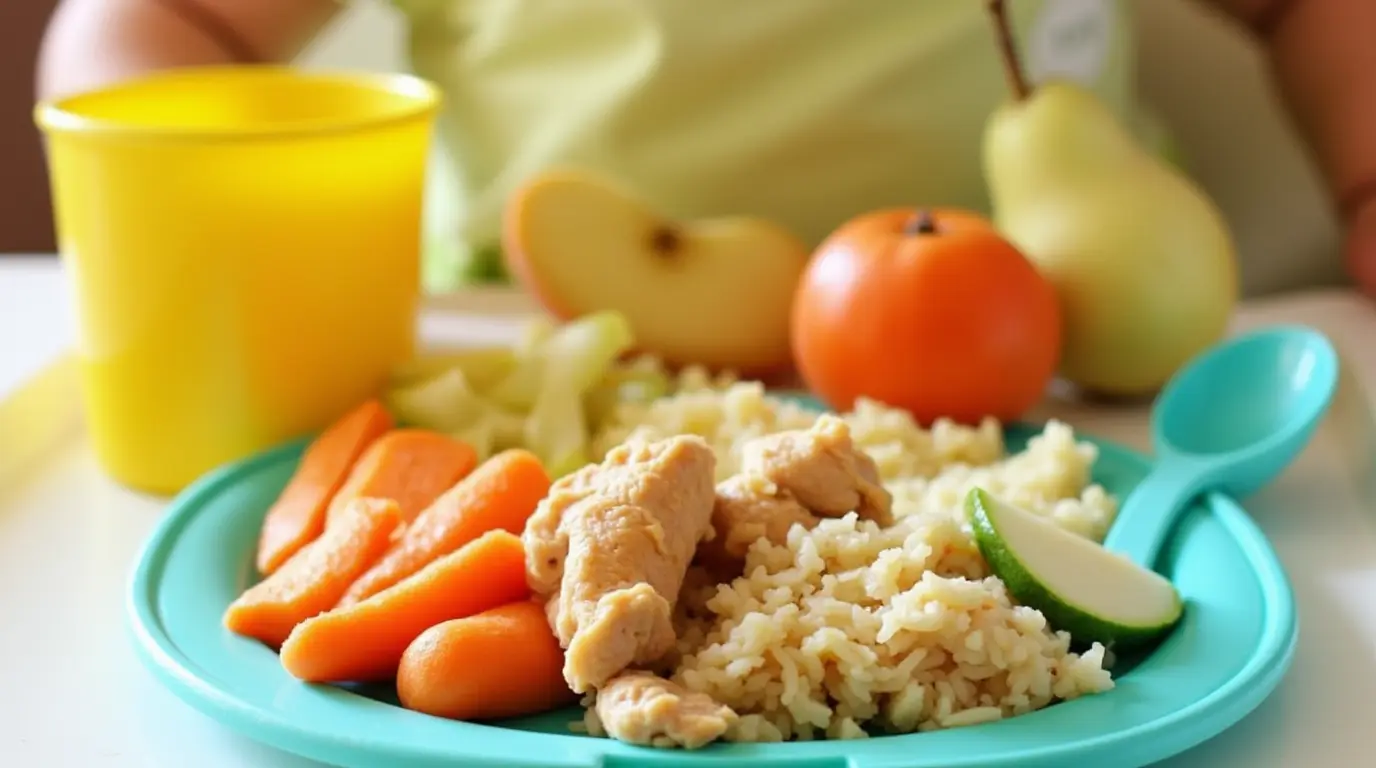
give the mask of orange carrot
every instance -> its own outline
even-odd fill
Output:
[[[487,533],[454,552],[435,561],[390,588],[352,606],[334,609],[299,624],[282,645],[280,657],[287,672],[308,682],[361,682],[393,679],[405,649],[425,630],[447,620],[465,617],[530,596],[524,573],[524,553],[519,536],[497,529]]]
[[[404,652],[395,680],[399,699],[403,707],[435,716],[463,720],[486,720],[535,714],[577,702],[562,673],[564,654],[550,627],[543,606],[531,601],[521,601],[498,607],[470,617],[447,621],[425,630]]]
[[[435,501],[408,526],[402,538],[350,587],[339,606],[347,606],[365,599],[413,574],[435,559],[456,550],[489,530],[504,530],[519,535],[539,502],[549,491],[551,480],[537,457],[526,449],[510,449],[490,458]]]
[[[347,506],[337,522],[319,537],[299,550],[271,575],[248,589],[228,607],[223,617],[224,625],[231,631],[257,639],[276,649],[298,624],[330,609],[352,582],[386,551],[395,530],[401,523],[401,515],[395,501],[380,499],[359,499]]]
[[[297,551],[320,535],[324,529],[328,504],[344,483],[353,465],[374,441],[393,427],[392,417],[378,400],[368,400],[343,416],[313,440],[306,449],[293,476],[266,515],[261,529],[256,560],[258,572],[268,576]]]
[[[444,491],[472,471],[477,462],[477,453],[471,446],[441,433],[420,429],[396,429],[378,438],[355,464],[344,484],[332,500],[328,512],[327,527],[334,521],[339,513],[352,499],[362,497],[386,498],[396,500],[405,523],[409,523]]]

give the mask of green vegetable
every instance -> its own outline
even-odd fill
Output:
[[[1040,517],[976,488],[966,496],[966,513],[980,552],[1017,602],[1042,612],[1055,629],[1068,631],[1075,640],[1123,648],[1145,645],[1163,635],[1178,623],[1184,610],[1180,596],[1169,580],[1085,538],[1069,532]]]
[[[671,394],[673,381],[664,369],[656,365],[648,365],[641,361],[636,361],[626,365],[615,365],[584,397],[584,407],[589,423],[595,425],[600,424],[613,415],[616,406],[626,403],[646,403]]]
[[[545,357],[542,351],[544,344],[554,336],[557,328],[548,318],[540,317],[527,324],[513,352],[514,363],[504,376],[493,384],[485,393],[498,405],[514,410],[527,411],[533,407],[540,388],[545,364]]]
[[[392,373],[391,381],[394,386],[404,386],[416,384],[436,377],[453,368],[461,370],[470,386],[478,392],[486,390],[505,377],[517,365],[517,355],[511,348],[494,347],[450,351],[420,355],[396,368]]]
[[[588,463],[589,432],[583,408],[583,398],[607,373],[620,356],[633,345],[635,339],[625,317],[616,312],[600,312],[587,315],[561,327],[531,353],[539,359],[542,367],[537,394],[525,426],[525,446],[542,459],[552,476],[559,476]]]
[[[398,421],[450,434],[471,444],[483,459],[497,450],[519,444],[525,427],[525,418],[505,410],[473,391],[462,369],[455,367],[418,384],[392,389],[385,398],[386,405]]]
[[[530,324],[519,343],[512,349],[463,351],[423,357],[397,370],[385,402],[399,421],[448,433],[473,445],[484,458],[508,447],[524,447],[539,456],[549,472],[557,478],[591,461],[589,402],[609,412],[621,397],[654,398],[668,392],[668,378],[660,368],[642,363],[622,366],[617,361],[635,343],[628,321],[617,312],[597,312],[560,326],[542,320]]]

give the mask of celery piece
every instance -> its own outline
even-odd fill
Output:
[[[450,436],[469,445],[475,450],[479,462],[485,461],[496,452],[494,434],[496,426],[493,420],[481,418],[469,426],[449,432]]]
[[[663,368],[634,362],[615,365],[584,397],[584,406],[588,421],[594,431],[608,419],[614,416],[617,406],[626,403],[647,403],[670,394],[673,381]]]
[[[589,431],[583,408],[583,398],[606,374],[615,362],[634,343],[631,329],[625,317],[616,312],[600,312],[587,315],[561,327],[536,352],[543,363],[538,392],[525,424],[525,440],[527,447],[540,457],[551,473],[577,467],[587,462]]]
[[[399,421],[419,427],[438,431],[449,432],[465,428],[481,419],[490,405],[472,390],[462,369],[455,366],[421,383],[392,389],[385,395],[385,404]]]
[[[542,316],[527,323],[513,351],[513,365],[504,376],[483,390],[485,395],[495,403],[509,409],[522,412],[528,411],[533,405],[539,390],[544,367],[543,346],[557,333],[557,328],[550,319]]]
[[[546,315],[541,315],[528,321],[523,327],[515,347],[515,355],[526,359],[536,352],[540,346],[554,335],[558,328],[553,319]]]
[[[484,459],[497,451],[523,445],[525,421],[524,416],[506,411],[472,391],[461,368],[452,368],[429,380],[409,387],[393,389],[385,398],[388,407],[400,421],[419,427],[444,432],[470,443]]]
[[[517,364],[516,352],[510,348],[500,347],[488,347],[423,353],[397,366],[391,374],[391,384],[395,387],[416,384],[435,377],[452,368],[460,369],[473,390],[481,392],[492,386],[506,376]]]

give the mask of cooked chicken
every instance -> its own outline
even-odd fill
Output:
[[[742,449],[742,474],[758,475],[770,481],[789,494],[807,510],[821,517],[839,517],[853,511],[862,519],[869,519],[886,526],[892,524],[892,497],[880,483],[878,470],[874,460],[854,446],[847,422],[833,415],[825,413],[809,429],[777,433],[750,441]]]
[[[609,736],[628,743],[664,747],[680,746],[689,749],[700,748],[720,738],[739,718],[731,708],[719,704],[705,694],[689,691],[674,683],[646,672],[628,671],[614,678],[597,695],[595,708],[597,716]]]
[[[686,571],[699,542],[709,535],[716,458],[706,442],[694,436],[676,436],[659,442],[623,444],[610,452],[602,464],[582,470],[559,492],[552,492],[522,536],[527,548],[528,577],[536,594],[546,598],[551,625],[566,651],[564,672],[571,689],[580,693],[600,687],[630,665],[650,664],[673,648],[675,637],[671,617]]]
[[[783,544],[794,523],[810,529],[817,525],[819,518],[807,510],[790,494],[758,475],[738,474],[718,484],[712,517],[714,538],[700,547],[699,555],[703,562],[717,569],[729,563],[743,561],[752,543],[765,538],[775,544]]]
[[[558,587],[568,546],[568,535],[559,528],[567,509],[593,492],[598,478],[606,475],[610,471],[602,464],[590,464],[555,481],[546,495],[528,519],[522,537],[526,555],[527,582],[534,593],[544,595],[554,592]]]

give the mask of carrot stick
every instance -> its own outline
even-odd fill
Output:
[[[397,674],[397,693],[403,707],[435,716],[463,720],[486,720],[535,714],[575,703],[578,699],[562,677],[563,653],[540,604],[521,600],[468,617],[444,622],[424,631],[403,653]]]
[[[390,588],[352,606],[332,610],[297,625],[281,647],[281,660],[288,673],[308,682],[363,682],[393,679],[405,649],[426,629],[447,620],[465,617],[530,596],[524,574],[524,554],[519,537],[497,529],[487,533],[454,552],[435,561]]]
[[[336,523],[319,537],[299,550],[273,573],[241,594],[226,610],[222,622],[231,631],[258,639],[273,648],[280,646],[298,624],[331,608],[351,583],[390,546],[393,532],[401,523],[401,515],[395,501],[380,499],[359,499],[347,506]]]
[[[382,436],[372,444],[354,466],[345,482],[330,504],[326,526],[330,525],[351,499],[362,497],[388,498],[396,501],[405,523],[409,523],[444,491],[470,472],[477,463],[477,453],[471,446],[441,433],[420,429],[396,429]]]
[[[256,560],[257,571],[265,576],[271,574],[299,549],[320,535],[324,529],[328,505],[348,477],[351,467],[374,441],[393,427],[392,417],[378,400],[369,400],[347,413],[314,439],[306,449],[294,474],[266,515],[261,529]]]
[[[359,602],[389,587],[416,572],[435,559],[456,550],[489,530],[504,530],[519,535],[539,502],[549,491],[551,480],[537,456],[525,449],[510,449],[490,458],[435,501],[408,526],[402,538],[350,587],[340,602],[341,607]]]

